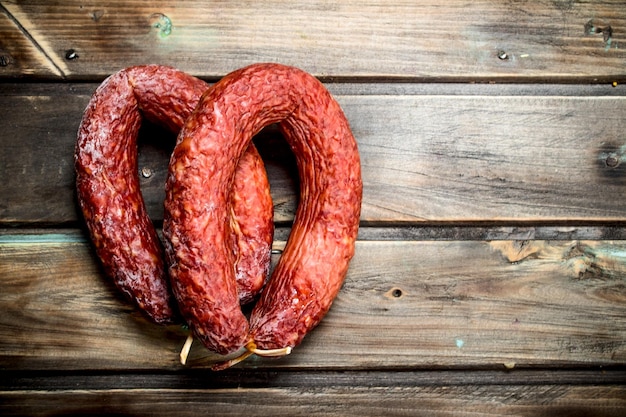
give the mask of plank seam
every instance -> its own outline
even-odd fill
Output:
[[[468,369],[446,370],[353,370],[335,371],[323,370],[233,369],[219,373],[211,373],[204,369],[187,370],[183,372],[92,371],[3,371],[0,392],[31,390],[54,391],[70,391],[80,383],[81,389],[94,390],[143,388],[148,389],[166,389],[174,386],[180,389],[207,389],[306,387],[394,387],[481,386],[533,386],[550,385],[573,386],[624,386],[626,369],[620,366],[613,368],[564,368],[524,369],[516,371],[503,371]]]

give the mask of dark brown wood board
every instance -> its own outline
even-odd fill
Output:
[[[172,65],[201,76],[218,77],[241,66],[255,62],[276,61],[298,66],[318,76],[343,79],[372,78],[460,80],[579,80],[583,82],[624,81],[626,59],[625,38],[626,11],[623,1],[542,1],[504,2],[489,0],[468,3],[464,1],[403,1],[371,2],[346,1],[329,3],[324,1],[286,3],[281,1],[213,2],[194,1],[173,3],[165,1],[112,1],[96,4],[76,0],[52,3],[32,1],[2,2],[4,13],[19,21],[25,33],[46,53],[51,65],[67,78],[103,77],[125,66],[152,62]],[[15,62],[22,58],[15,53]]]
[[[547,366],[622,365],[626,360],[626,312],[622,278],[626,272],[626,241],[494,241],[490,243],[477,241],[361,241],[341,292],[323,323],[288,357],[280,361],[253,359],[243,362],[241,367],[269,366],[303,369],[356,369],[453,367],[504,368]],[[88,242],[78,234],[48,234],[43,237],[34,235],[6,235],[0,242],[1,311],[0,340],[0,366],[5,369],[68,370],[181,369],[178,354],[187,334],[178,326],[160,327],[149,323],[122,299],[98,269]],[[192,367],[205,367],[225,358],[211,354],[196,343],[187,363]],[[282,248],[282,242],[276,241],[275,249]]]
[[[42,78],[57,78],[61,76],[60,72],[49,60],[44,49],[43,49],[29,36],[20,23],[10,16],[2,6],[0,6],[0,77],[25,78],[29,77]]]
[[[185,416],[208,415],[239,416],[244,415],[291,416],[407,416],[465,416],[474,415],[498,417],[503,416],[522,416],[551,417],[555,416],[622,417],[626,392],[621,386],[610,385],[598,386],[539,385],[518,386],[496,385],[412,386],[391,389],[387,387],[363,386],[246,389],[242,388],[221,389],[169,390],[149,390],[137,388],[118,391],[104,390],[89,392],[74,390],[55,392],[8,392],[1,408],[11,415],[48,416],[50,410],[57,410],[64,415],[118,415]]]
[[[522,91],[511,91],[506,95],[498,95],[490,88],[463,89],[445,85],[431,86],[431,90],[382,94],[379,88],[369,90],[367,84],[340,88],[337,98],[349,119],[361,153],[364,194],[362,221],[369,223],[393,223],[517,221],[591,221],[614,222],[626,219],[626,207],[620,197],[626,193],[626,137],[626,99],[610,88],[582,90],[585,96],[562,95],[571,91],[545,87],[541,95],[530,95]],[[76,132],[84,109],[95,84],[0,84],[0,94],[8,98],[0,103],[3,116],[0,126],[12,138],[0,151],[0,178],[4,183],[4,202],[0,204],[0,222],[9,224],[38,222],[74,223],[78,220],[73,187],[73,155]],[[296,176],[292,156],[277,131],[270,129],[256,140],[269,169],[277,222],[291,222],[297,202]],[[139,169],[148,168],[152,176],[141,179],[149,212],[157,222],[162,217],[163,187],[174,136],[152,127],[141,142]]]
[[[370,1],[184,1],[0,1],[0,416],[86,415],[451,416],[626,416],[626,3],[622,1]],[[228,370],[213,373],[209,366],[224,359],[194,342],[186,366],[178,357],[189,330],[179,325],[162,327],[150,323],[121,296],[103,272],[87,236],[75,197],[73,155],[77,129],[89,97],[104,78],[125,66],[148,63],[169,64],[212,83],[238,67],[265,61],[295,65],[318,77],[342,105],[357,140],[362,162],[364,198],[356,253],[343,286],[328,315],[288,357],[273,360],[253,357]],[[274,263],[285,245],[298,202],[299,183],[294,158],[275,126],[269,126],[254,138],[268,172],[275,209]],[[138,172],[148,211],[160,231],[162,225],[164,184],[175,135],[147,122],[140,131]]]

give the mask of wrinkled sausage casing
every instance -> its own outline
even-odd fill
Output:
[[[111,277],[118,288],[127,296],[154,322],[166,324],[177,320],[177,307],[169,288],[162,247],[156,231],[147,214],[139,185],[137,161],[137,136],[143,117],[177,133],[209,86],[201,80],[169,67],[149,65],[126,68],[107,78],[95,91],[84,113],[79,129],[75,152],[76,183],[78,200],[93,243],[107,275]],[[262,162],[254,146],[249,146],[236,173],[233,203],[231,250],[245,265],[237,272],[243,301],[250,301],[261,288],[268,272],[271,243],[273,238],[273,210],[268,183]]]
[[[259,349],[276,349],[296,346],[311,329],[316,326],[329,309],[341,286],[354,251],[359,221],[362,193],[360,163],[357,146],[341,108],[317,79],[296,68],[275,64],[255,64],[227,75],[205,94],[193,115],[186,121],[171,159],[166,187],[164,233],[173,289],[185,318],[196,335],[209,349],[224,354],[233,352],[252,341]],[[232,266],[232,253],[228,250],[229,228],[229,200],[236,166],[252,137],[264,127],[277,122],[296,157],[300,180],[300,201],[290,236],[284,251],[248,322],[239,307]]]

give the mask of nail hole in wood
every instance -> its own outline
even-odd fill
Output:
[[[153,174],[152,170],[148,167],[143,167],[141,170],[141,175],[145,178],[150,178]]]
[[[68,49],[65,54],[65,58],[68,60],[74,60],[80,57],[74,49]]]
[[[615,155],[611,155],[607,157],[605,162],[608,168],[614,168],[618,166],[619,164],[619,160]]]

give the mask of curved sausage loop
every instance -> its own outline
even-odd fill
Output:
[[[93,243],[107,275],[111,277],[118,288],[127,296],[155,323],[169,324],[178,319],[177,306],[171,294],[165,268],[163,251],[156,231],[147,214],[139,185],[137,159],[137,139],[142,116],[177,133],[196,106],[201,96],[209,87],[205,82],[170,67],[150,65],[126,68],[110,76],[95,91],[85,111],[79,128],[75,152],[76,183],[78,200]],[[255,148],[250,145],[238,169],[233,198],[233,216],[228,218],[233,224],[232,251],[237,254],[244,272],[237,271],[241,284],[242,299],[247,302],[263,286],[269,267],[269,257],[273,235],[273,210],[268,183],[262,161]]]
[[[224,354],[231,353],[250,343],[260,350],[282,349],[287,354],[319,322],[329,309],[342,284],[354,251],[358,227],[362,194],[360,163],[357,145],[341,108],[317,79],[296,68],[275,64],[256,64],[228,74],[203,96],[197,109],[184,125],[171,159],[166,189],[164,231],[172,285],[183,315],[196,335],[208,349]],[[228,249],[228,199],[236,165],[252,137],[264,127],[277,122],[296,157],[300,180],[300,202],[286,247],[248,323],[237,302],[232,267],[232,255]]]

